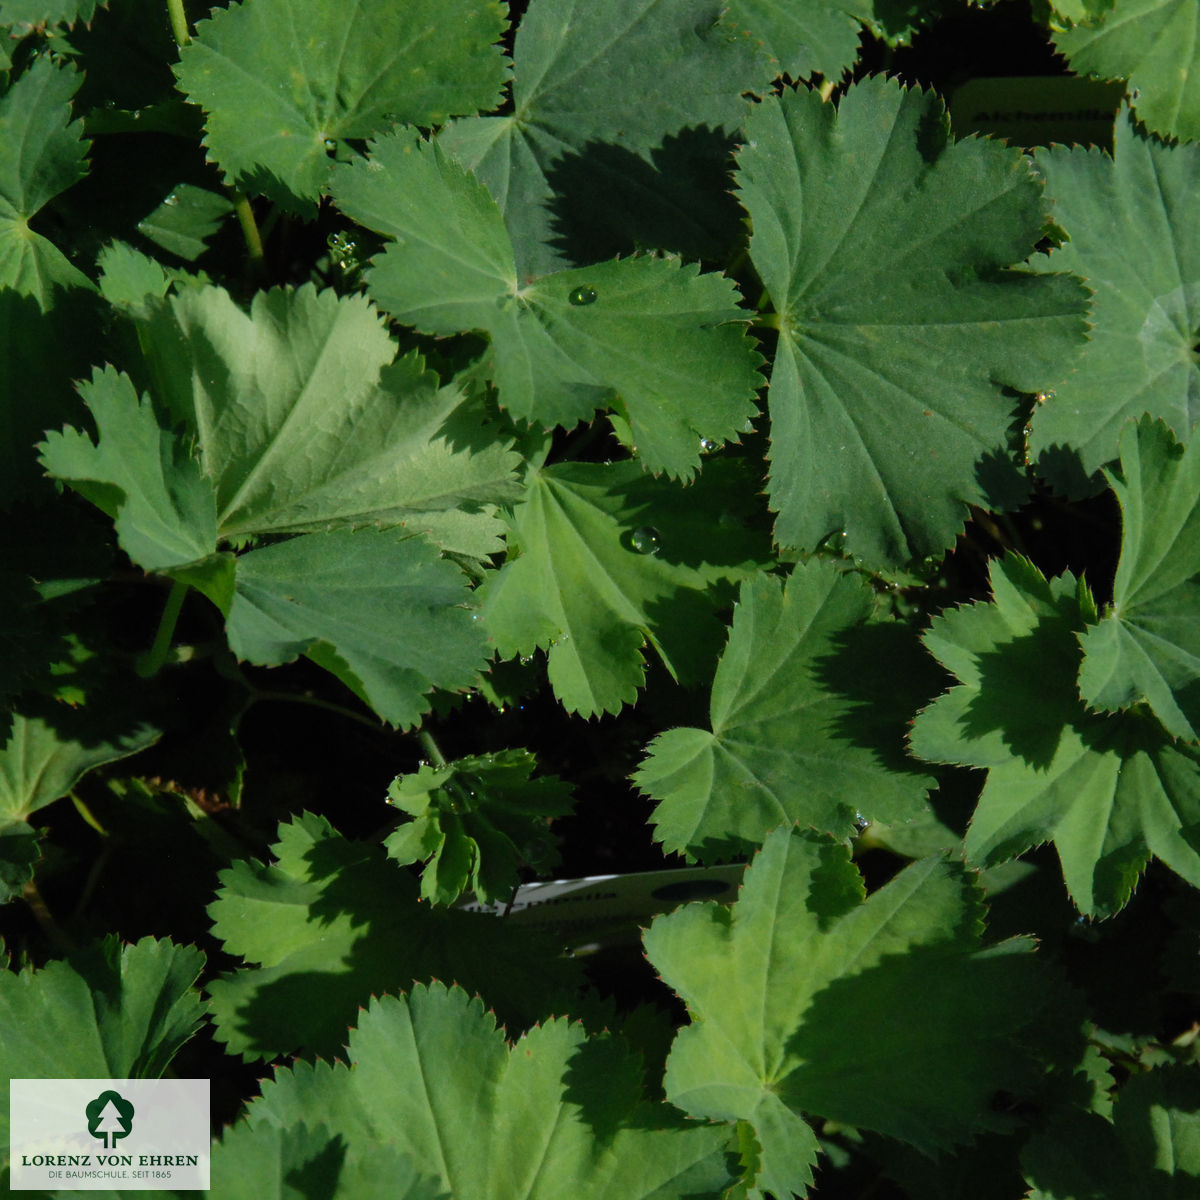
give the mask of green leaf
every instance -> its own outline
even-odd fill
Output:
[[[232,1052],[249,1057],[274,1057],[281,1053],[339,1054],[356,1013],[366,997],[407,988],[417,979],[445,978],[482,992],[503,1019],[522,1025],[565,1008],[576,988],[576,968],[550,940],[507,925],[494,916],[436,909],[418,901],[416,880],[375,845],[345,840],[322,818],[305,814],[280,827],[273,865],[241,861],[223,873],[217,899],[210,907],[214,933],[228,951],[255,964],[209,984],[216,1033]]]
[[[714,678],[710,707],[711,732],[684,726],[657,736],[633,779],[640,789],[660,801],[651,818],[666,849],[703,857],[732,854],[756,844],[780,822],[796,822],[848,837],[858,816],[902,822],[919,814],[932,779],[905,760],[903,747],[908,717],[935,688],[915,637],[898,624],[871,621],[875,602],[869,583],[824,560],[797,565],[787,583],[761,574],[743,583],[728,642]]]
[[[80,137],[81,126],[71,121],[70,100],[81,79],[72,67],[56,68],[46,56],[34,62],[0,99],[0,285],[34,297],[44,311],[54,306],[56,289],[94,286],[48,239],[30,229],[29,222],[49,201],[86,175],[87,143]]]
[[[69,709],[65,704],[27,715],[19,711],[12,717],[12,728],[0,754],[0,820],[19,821],[67,794],[85,773],[94,767],[126,757],[156,742],[161,732],[148,724],[132,721],[118,706],[99,702],[92,708]]]
[[[1200,452],[1181,448],[1165,425],[1146,417],[1137,425],[1128,424],[1121,442],[1121,477],[1108,476],[1122,509],[1122,549],[1113,591],[1113,605],[1099,624],[1090,627],[1080,640],[1085,652],[1079,678],[1081,696],[1093,708],[1112,711],[1146,702],[1171,735],[1194,742],[1200,737]]]
[[[6,0],[3,11],[3,24],[14,27],[17,32],[57,25],[72,25],[79,21],[90,21],[102,0]]]
[[[712,462],[688,489],[647,478],[635,462],[614,464],[567,463],[530,473],[525,498],[514,510],[509,540],[510,561],[481,587],[482,620],[503,658],[548,649],[549,678],[557,698],[570,711],[587,715],[616,711],[634,699],[644,676],[643,647],[648,642],[674,676],[686,682],[697,681],[714,658],[720,633],[710,588],[717,580],[737,578],[752,570],[762,550],[756,538],[748,536],[730,490],[739,482]]]
[[[1035,1133],[1021,1155],[1027,1180],[1034,1186],[1028,1200],[1071,1200],[1086,1196],[1090,1200],[1121,1200],[1153,1189],[1153,1195],[1190,1200],[1200,1194],[1200,1071],[1194,1064],[1166,1066],[1133,1076],[1118,1092],[1111,1123],[1096,1113],[1066,1112]]]
[[[307,535],[245,554],[236,561],[235,594],[226,616],[229,645],[239,656],[261,665],[280,665],[303,654],[337,676],[385,720],[402,727],[414,726],[428,706],[424,697],[434,686],[453,690],[470,686],[485,663],[485,640],[466,605],[472,599],[467,578],[456,564],[443,558],[426,539],[397,530],[349,530]]]
[[[164,297],[170,288],[170,279],[160,263],[125,243],[119,241],[108,244],[98,255],[97,264],[100,271],[100,291],[105,300],[114,307],[143,318],[148,315],[149,307],[147,302]]]
[[[668,136],[688,127],[736,130],[747,108],[742,96],[765,82],[759,49],[721,20],[723,6],[711,0],[624,0],[620,3],[580,4],[572,0],[532,0],[517,30],[514,47],[513,115],[474,118],[452,124],[442,137],[443,144],[483,180],[501,208],[515,248],[520,279],[548,272],[564,265],[551,240],[555,225],[553,175],[568,162],[587,159],[597,142],[615,145],[631,153],[630,171]]]
[[[543,872],[557,861],[546,845],[549,819],[571,811],[571,788],[555,776],[530,779],[537,760],[528,750],[510,749],[499,753],[461,758],[442,766],[422,765],[416,773],[396,777],[388,791],[388,800],[415,819],[399,827],[385,841],[389,856],[401,865],[429,858],[422,875],[421,896],[436,904],[450,904],[469,888],[484,903],[508,901],[520,880],[518,869],[525,862]]]
[[[342,526],[407,523],[414,532],[433,525],[450,510],[462,507],[476,516],[475,543],[491,544],[500,527],[485,505],[513,494],[512,474],[519,460],[502,437],[480,443],[477,414],[455,386],[442,387],[415,353],[396,359],[396,348],[374,307],[362,296],[341,297],[309,286],[255,293],[248,315],[220,288],[188,288],[157,310],[146,331],[156,393],[173,417],[197,433],[197,456],[216,489],[219,535],[227,540],[269,533],[317,531]]]
[[[1195,886],[1200,886],[1200,750],[1175,744],[1151,717],[1133,712],[1104,717],[1087,711],[1075,686],[1081,654],[1077,634],[1097,616],[1086,589],[1067,574],[1048,582],[1029,561],[1012,555],[991,565],[992,600],[950,610],[934,620],[924,638],[927,647],[961,682],[917,716],[911,736],[912,751],[926,760],[988,768],[988,775],[965,840],[968,861],[992,866],[1046,841],[1055,841],[1068,891],[1082,913],[1106,917],[1123,907],[1151,854]]]
[[[212,1150],[209,1193],[227,1200],[309,1200],[317,1195],[326,1200],[446,1200],[445,1194],[431,1179],[418,1177],[410,1159],[383,1145],[362,1145],[349,1152],[341,1138],[330,1134],[323,1124],[277,1128],[261,1123],[255,1126],[242,1122],[228,1130]]]
[[[1139,420],[1145,411],[1164,419],[1184,441],[1190,436],[1200,398],[1200,368],[1194,348],[1200,341],[1200,226],[1190,204],[1200,186],[1200,146],[1168,145],[1138,129],[1127,112],[1117,121],[1113,157],[1094,149],[1056,147],[1036,153],[1035,162],[1055,203],[1054,220],[1068,231],[1069,240],[1044,261],[1046,270],[1076,270],[1095,291],[1092,334],[1075,372],[1060,382],[1034,414],[1029,449],[1039,472],[1062,491],[1076,494],[1096,487],[1096,470],[1117,457],[1121,430],[1129,419]]]
[[[1066,57],[1074,73],[1109,79],[1126,79],[1139,119],[1151,129],[1167,137],[1194,140],[1200,138],[1200,18],[1191,0],[1114,0],[1102,12],[1054,36],[1055,47]]]
[[[836,108],[811,91],[789,92],[758,105],[746,124],[746,142],[738,154],[738,187],[754,227],[749,251],[779,316],[780,333],[770,386],[772,507],[777,510],[776,541],[811,549],[832,533],[845,533],[845,548],[876,566],[943,552],[963,526],[969,504],[1002,507],[1018,501],[1024,489],[1008,445],[1018,408],[1005,387],[1031,393],[1054,383],[1065,373],[1084,332],[1085,294],[1078,280],[1012,268],[1035,249],[1046,220],[1040,185],[1020,152],[988,138],[952,142],[943,108],[934,98],[880,77],[851,86]]]
[[[656,919],[644,936],[647,956],[687,1005],[691,1023],[676,1034],[664,1082],[668,1099],[695,1117],[750,1123],[760,1152],[749,1185],[779,1195],[806,1193],[819,1144],[801,1112],[900,1138],[931,1154],[996,1123],[988,1104],[997,1088],[1018,1089],[1037,1078],[1029,1047],[1054,1020],[1055,991],[1033,956],[1033,940],[1018,938],[982,949],[982,898],[961,868],[939,857],[914,863],[867,899],[847,846],[785,827],[770,834],[745,874],[738,902],[731,909],[713,902],[691,904]]]
[[[4,1046],[3,1074],[9,1078],[157,1078],[163,1074],[177,1051],[197,1030],[205,1007],[193,986],[206,960],[196,948],[148,938],[122,947],[115,936],[43,967],[14,974],[0,969],[0,1045]],[[0,1089],[0,1143],[8,1143],[8,1087]]]
[[[0,907],[21,892],[24,886],[33,877],[33,867],[41,853],[36,831],[24,820],[0,820]]]
[[[138,564],[150,572],[192,563],[214,554],[217,548],[217,514],[212,484],[182,439],[162,428],[148,397],[139,400],[130,378],[107,366],[78,388],[93,416],[99,436],[95,444],[87,433],[71,428],[49,433],[40,447],[42,463],[53,476],[69,484],[113,519],[121,547]]]
[[[857,15],[870,11],[870,0],[760,0],[733,0],[724,20],[736,28],[744,28],[762,41],[778,72],[798,81],[818,72],[830,80],[838,80],[858,56],[861,25]]]
[[[649,470],[688,478],[699,464],[701,441],[729,441],[757,414],[758,363],[732,281],[671,260],[640,257],[559,272],[521,283],[502,217],[483,185],[437,145],[423,141],[411,131],[382,138],[373,145],[371,157],[339,170],[333,189],[339,205],[353,219],[393,238],[366,277],[372,297],[389,313],[428,334],[484,331],[493,342],[488,368],[498,387],[500,404],[521,420],[571,426],[603,406],[617,406],[629,422],[640,458]]]
[[[231,200],[222,194],[187,183],[180,183],[166,196],[161,204],[138,223],[137,230],[156,245],[189,262],[193,262],[207,250],[206,242],[234,211]]]
[[[373,999],[349,1037],[348,1065],[302,1064],[278,1072],[248,1109],[248,1120],[288,1128],[300,1121],[324,1121],[353,1148],[367,1144],[391,1143],[459,1200],[496,1200],[514,1196],[542,1200],[579,1196],[594,1200],[670,1200],[718,1194],[730,1182],[723,1130],[679,1123],[665,1106],[640,1103],[636,1069],[621,1048],[609,1038],[587,1039],[582,1027],[557,1018],[528,1032],[510,1048],[481,1003],[458,989],[437,984],[416,987],[409,996]]]
[[[496,106],[507,74],[498,43],[505,29],[505,8],[495,0],[357,0],[351,5],[329,5],[320,0],[246,0],[197,23],[194,40],[181,51],[177,75],[182,89],[208,112],[205,143],[224,172],[240,186],[264,192],[284,204],[310,214],[328,180],[335,145],[347,139],[367,139],[398,121],[427,126]]]

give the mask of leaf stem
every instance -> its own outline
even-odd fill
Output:
[[[58,949],[69,952],[76,948],[75,944],[62,929],[49,910],[34,880],[30,880],[22,889],[22,896],[42,931]]]
[[[167,0],[167,5],[172,31],[177,45],[182,48],[190,43],[191,39],[186,15],[183,0]]]
[[[301,693],[257,689],[244,680],[250,691],[248,704],[264,701],[274,701],[296,703],[332,712],[365,726],[377,733],[385,731],[383,722],[366,716],[338,703]]]
[[[98,820],[87,805],[75,791],[70,791],[68,795],[76,809],[85,822],[104,838],[109,836],[108,832]]]
[[[235,188],[232,192],[232,199],[246,245],[251,273],[256,274],[260,272],[265,262],[263,243],[253,210],[246,195]]]
[[[418,738],[433,764],[440,769],[448,766],[447,761],[432,735],[427,730],[421,729],[418,734]]]
[[[94,894],[110,855],[110,843],[105,841],[91,867],[71,917],[72,922],[78,921],[83,915]]]
[[[172,581],[171,587],[152,646],[137,659],[135,669],[142,678],[153,678],[161,669],[165,663],[181,609],[188,590],[188,584],[176,579]]]

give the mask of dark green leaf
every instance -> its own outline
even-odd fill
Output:
[[[738,154],[740,196],[754,224],[749,251],[779,316],[780,334],[771,379],[771,504],[779,512],[775,537],[782,545],[814,548],[831,534],[844,534],[846,548],[876,566],[944,552],[964,524],[969,504],[1003,508],[1019,500],[1024,489],[1010,447],[1010,430],[1019,412],[1012,388],[1029,393],[1051,386],[1065,374],[1084,333],[1085,291],[1069,276],[1039,276],[1017,267],[1041,238],[1046,209],[1038,182],[1020,152],[988,138],[951,142],[945,113],[937,99],[878,77],[851,86],[836,108],[814,92],[790,92],[759,104],[746,125],[746,143]]]
[[[1048,582],[1032,564],[1016,555],[992,562],[993,601],[955,608],[935,619],[925,636],[926,646],[961,682],[917,716],[910,741],[914,753],[929,760],[988,768],[988,776],[964,844],[970,861],[986,865],[1001,862],[1052,839],[1059,853],[1066,885],[1081,913],[1106,916],[1123,907],[1151,854],[1196,886],[1200,886],[1200,750],[1174,744],[1153,719],[1137,712],[1104,717],[1087,711],[1075,686],[1081,656],[1078,635],[1096,616],[1089,594],[1068,573]]]
[[[371,158],[339,171],[334,188],[339,207],[356,220],[393,238],[368,275],[370,293],[386,311],[427,333],[443,334],[476,330],[487,333],[493,344],[486,369],[496,382],[500,404],[520,419],[570,427],[602,406],[617,407],[628,422],[639,457],[649,470],[689,478],[699,466],[702,442],[726,442],[745,429],[756,412],[755,393],[761,381],[733,282],[672,260],[637,257],[520,281],[503,220],[483,185],[440,149],[409,132],[385,137],[373,145]]]
[[[472,596],[464,573],[425,539],[400,530],[365,530],[307,535],[242,555],[237,561],[234,596],[226,617],[230,646],[239,656],[261,665],[279,665],[304,654],[334,674],[387,721],[406,727],[415,724],[427,707],[426,695],[434,686],[453,690],[471,685],[485,662],[485,639],[467,606]]]
[[[1095,149],[1056,147],[1038,151],[1035,161],[1055,205],[1054,216],[1070,239],[1047,257],[1030,260],[1046,271],[1078,271],[1095,292],[1092,329],[1077,370],[1060,381],[1033,415],[1029,452],[1039,472],[1063,492],[1076,493],[1094,489],[1099,468],[1116,459],[1122,426],[1148,412],[1168,422],[1184,442],[1190,437],[1200,399],[1200,366],[1194,348],[1200,341],[1200,225],[1190,205],[1200,186],[1200,146],[1166,144],[1140,130],[1126,111],[1117,122],[1113,157]]]
[[[226,174],[240,184],[302,211],[311,212],[328,180],[335,146],[346,139],[367,139],[397,122],[435,126],[450,117],[491,109],[499,100],[506,73],[498,42],[504,30],[504,8],[495,0],[357,0],[351,5],[330,5],[318,0],[253,0],[221,9],[197,25],[195,39],[182,51],[177,72],[182,89],[208,112],[206,146]]]
[[[562,267],[564,261],[551,242],[554,229],[553,187],[548,177],[568,156],[579,156],[581,169],[589,171],[588,157],[597,143],[616,145],[643,159],[669,135],[688,127],[737,129],[746,111],[743,94],[765,81],[760,53],[751,39],[739,35],[721,19],[723,6],[711,0],[627,0],[582,5],[573,0],[531,0],[515,38],[513,100],[516,115],[483,117],[454,123],[443,135],[443,144],[484,181],[501,208],[514,245],[520,280]],[[593,175],[593,187],[607,186]]]
[[[1123,536],[1111,610],[1081,637],[1084,655],[1079,677],[1080,693],[1090,706],[1103,710],[1125,709],[1146,702],[1171,735],[1196,743],[1200,736],[1200,451],[1181,448],[1164,425],[1147,417],[1138,425],[1128,424],[1121,445],[1121,476],[1109,476],[1122,508]]]
[[[8,1078],[160,1078],[181,1046],[197,1031],[204,1007],[193,985],[205,962],[204,955],[194,948],[148,938],[123,947],[114,936],[37,970],[25,970],[16,975],[0,969],[0,1045],[4,1045],[4,1072]],[[0,1141],[8,1141],[8,1088],[0,1092]]]
[[[748,1122],[758,1147],[747,1185],[776,1195],[805,1194],[817,1156],[818,1140],[801,1113],[890,1134],[932,1153],[997,1123],[987,1106],[995,1089],[1028,1086],[1037,1077],[1028,1038],[1042,1036],[1056,1020],[1054,989],[1033,956],[1033,941],[1020,938],[982,948],[982,898],[960,868],[939,857],[916,862],[868,898],[846,846],[786,828],[771,833],[746,873],[733,909],[711,902],[692,904],[657,918],[644,936],[647,956],[686,1003],[691,1021],[675,1038],[664,1083],[668,1098],[695,1117]]]
[[[1156,132],[1169,137],[1194,140],[1200,138],[1200,25],[1192,0],[1110,0],[1106,5],[1087,5],[1092,9],[1080,23],[1055,35],[1055,44],[1076,74],[1127,80],[1139,119]]]
[[[757,538],[747,534],[736,492],[737,473],[721,472],[715,464],[686,490],[645,477],[636,463],[566,464],[530,473],[526,498],[513,512],[509,563],[481,588],[482,618],[502,657],[531,653],[537,648],[548,649],[550,682],[565,708],[588,715],[615,711],[633,700],[644,676],[643,649],[648,642],[674,675],[688,682],[697,680],[715,657],[721,628],[714,615],[713,585],[721,579],[736,579],[752,570],[762,549]]]
[[[373,999],[349,1037],[348,1065],[304,1064],[278,1072],[249,1110],[249,1120],[291,1129],[300,1121],[325,1121],[351,1148],[388,1142],[412,1158],[418,1172],[431,1175],[458,1200],[521,1196],[529,1200],[560,1200],[571,1195],[596,1200],[680,1200],[715,1195],[730,1183],[723,1130],[679,1122],[667,1107],[639,1102],[636,1066],[611,1038],[588,1039],[581,1026],[560,1018],[532,1029],[510,1048],[481,1003],[457,988],[418,985],[409,996]]]
[[[546,845],[549,838],[548,820],[571,810],[570,786],[554,776],[531,778],[537,759],[527,750],[507,750],[500,753],[462,758],[440,767],[422,765],[416,773],[397,777],[388,789],[388,800],[414,818],[394,831],[385,842],[390,857],[402,864],[429,859],[422,874],[421,896],[434,903],[450,904],[469,888],[485,904],[509,900],[520,880],[518,869],[523,862],[544,872],[557,860]]]
[[[0,285],[34,297],[43,310],[53,307],[56,290],[75,287],[92,288],[92,284],[48,239],[30,229],[29,222],[49,201],[86,175],[87,144],[80,136],[81,126],[71,122],[70,100],[81,80],[73,67],[54,67],[46,56],[32,64],[0,100]]]
[[[255,964],[209,984],[218,1036],[235,1053],[261,1058],[296,1052],[336,1055],[365,997],[407,988],[417,979],[450,979],[483,993],[505,1020],[521,1026],[565,1008],[575,985],[576,971],[548,940],[508,926],[494,916],[434,909],[418,900],[416,880],[375,846],[343,839],[324,819],[305,814],[280,828],[273,866],[243,861],[221,874],[222,886],[212,907],[213,931],[228,951]]]
[[[933,690],[932,673],[922,665],[917,640],[899,625],[872,621],[873,591],[864,580],[820,559],[796,567],[786,586],[763,574],[743,583],[728,642],[714,679],[710,708],[711,731],[678,727],[656,737],[634,779],[641,789],[660,801],[651,818],[666,849],[709,858],[759,844],[766,832],[785,820],[848,837],[858,816],[902,822],[919,814],[932,779],[903,759],[903,737],[909,716]]]

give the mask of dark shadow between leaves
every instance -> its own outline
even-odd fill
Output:
[[[102,327],[103,306],[98,297],[81,289],[55,290],[52,310],[43,313],[34,298],[0,287],[0,508],[20,500],[53,501],[54,486],[37,460],[36,446],[48,431],[58,431],[65,423],[90,425],[90,415],[75,390],[73,381],[88,374],[94,355],[101,354],[92,331]]]
[[[1033,633],[1007,641],[978,657],[979,688],[965,710],[964,733],[976,739],[998,731],[1008,749],[1032,768],[1045,770],[1051,764],[1060,742],[1063,729],[1085,713],[1074,689],[1081,652],[1067,620],[1043,620]]]
[[[906,743],[909,726],[915,714],[946,687],[946,675],[908,627],[899,623],[872,623],[840,631],[831,638],[832,650],[813,661],[813,674],[821,689],[848,705],[832,725],[833,734],[848,744],[871,751],[881,765],[893,773],[926,774],[928,767],[914,761],[907,753]]]
[[[744,235],[741,209],[730,190],[734,139],[724,132],[701,126],[668,137],[647,159],[619,145],[590,141],[581,152],[570,152],[557,159],[546,173],[554,197],[549,203],[554,248],[571,262],[583,265],[651,249],[676,253],[686,260],[715,264],[727,261]]]
[[[837,1122],[879,1131],[925,1146],[965,1139],[978,1129],[1003,1127],[1005,1121],[988,1107],[997,1090],[1023,1097],[1034,1093],[1047,1061],[1066,1062],[1083,1048],[1075,1006],[1046,979],[1046,968],[1030,953],[973,957],[951,946],[933,946],[885,957],[873,967],[834,981],[816,995],[788,1044],[789,1056],[800,1064],[782,1081],[781,1092],[790,1105]]]
[[[579,968],[551,938],[509,925],[494,916],[439,909],[417,899],[416,881],[410,873],[386,858],[381,848],[333,836],[320,841],[306,852],[307,874],[321,890],[306,908],[315,933],[294,956],[298,966],[289,969],[288,958],[274,968],[246,968],[221,980],[238,989],[232,1018],[236,1032],[248,1042],[242,1053],[252,1057],[273,1057],[284,1052],[331,1057],[342,1054],[348,1031],[371,996],[408,991],[414,982],[440,980],[483,995],[500,1023],[514,1032],[565,1009],[578,988]],[[337,962],[315,969],[308,951],[320,945],[323,929],[335,922],[348,925],[357,935]],[[261,868],[255,873],[269,887],[271,868]]]
[[[576,1105],[600,1147],[608,1146],[622,1127],[627,1126],[641,1100],[642,1070],[640,1061],[623,1040],[609,1035],[600,1035],[580,1044],[571,1054],[564,1075],[564,1099]],[[653,1120],[640,1121],[635,1118],[632,1123],[643,1128],[658,1127],[661,1113],[655,1112]]]
[[[1032,488],[1032,479],[1024,464],[1026,431],[1034,403],[1033,396],[993,379],[1008,407],[1009,421],[1004,434],[1004,450],[989,450],[976,460],[973,474],[982,494],[980,506],[992,512],[1007,512],[1015,510],[1028,501]],[[1008,271],[992,268],[980,272],[1001,285],[1012,273]],[[975,269],[968,268],[969,274],[976,275]]]
[[[1068,499],[1081,500],[1096,496],[1106,490],[1108,483],[1099,469],[1089,474],[1084,467],[1078,451],[1073,447],[1057,444],[1044,448],[1037,456],[1034,467],[1037,476],[1046,481],[1056,493]]]
[[[762,493],[763,480],[752,467],[739,459],[716,457],[706,460],[697,476],[686,486],[646,474],[636,479],[625,488],[621,517],[632,529],[645,528],[654,532],[653,552],[657,558],[688,567],[766,565],[772,561],[771,534],[773,519]]]
[[[345,1163],[346,1145],[340,1135],[331,1138],[305,1161],[287,1171],[285,1181],[289,1190],[300,1200],[324,1200],[328,1197],[336,1194],[339,1180]]]

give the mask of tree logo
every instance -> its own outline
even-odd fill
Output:
[[[103,1139],[105,1149],[112,1150],[117,1140],[128,1136],[132,1129],[135,1106],[114,1090],[106,1090],[85,1106],[88,1130],[92,1137]]]

